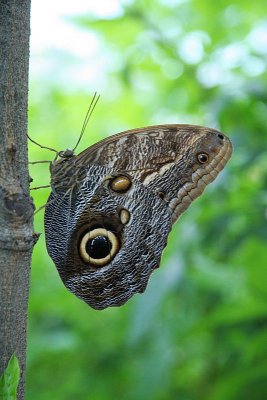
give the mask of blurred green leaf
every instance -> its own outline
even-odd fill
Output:
[[[0,399],[3,400],[16,400],[17,396],[17,388],[19,383],[20,375],[20,370],[18,360],[15,354],[13,354],[10,359],[6,368],[3,373],[0,377]]]

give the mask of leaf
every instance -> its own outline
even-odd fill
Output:
[[[20,370],[18,360],[15,354],[15,352],[11,357],[6,368],[0,378],[0,400],[16,400],[17,396],[17,389],[20,377]]]

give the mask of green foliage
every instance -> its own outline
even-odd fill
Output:
[[[123,307],[99,312],[92,310],[65,290],[51,261],[47,256],[43,237],[39,240],[34,253],[31,283],[27,391],[27,399],[72,399],[183,400],[262,400],[267,398],[267,273],[266,221],[267,199],[267,155],[266,102],[267,98],[266,53],[267,20],[263,16],[264,2],[234,1],[221,0],[216,2],[161,0],[139,0],[127,2],[121,15],[107,19],[84,16],[72,22],[96,33],[102,50],[105,68],[99,70],[101,97],[80,147],[84,148],[107,135],[131,128],[159,123],[194,123],[218,128],[230,136],[234,145],[234,156],[223,173],[190,208],[173,229],[163,256],[161,268],[154,273],[144,294],[136,296]],[[92,85],[89,91],[68,89],[68,83],[62,88],[52,78],[41,91],[42,81],[31,82],[30,101],[30,135],[41,143],[59,149],[74,146],[92,93],[99,87]],[[30,171],[36,186],[48,183],[49,177],[47,165],[34,165]],[[48,151],[30,146],[31,160],[52,158]],[[44,205],[48,193],[37,193],[33,195],[37,206]],[[43,232],[41,211],[36,218],[35,231]]]
[[[0,377],[0,400],[16,400],[17,396],[17,388],[19,383],[20,375],[20,370],[18,360],[15,354],[13,354],[9,361],[7,366],[3,373]]]

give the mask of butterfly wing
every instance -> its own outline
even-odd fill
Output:
[[[135,293],[144,291],[151,273],[159,265],[162,252],[167,242],[167,238],[173,224],[179,216],[216,176],[230,157],[232,149],[229,139],[218,131],[202,127],[186,125],[163,125],[129,131],[107,138],[70,159],[63,159],[52,166],[52,193],[46,206],[45,219],[46,240],[48,251],[55,264],[66,287],[94,308],[99,309],[123,304]]]

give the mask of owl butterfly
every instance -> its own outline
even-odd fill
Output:
[[[51,182],[52,192],[47,203],[45,213],[45,233],[48,252],[55,264],[66,287],[78,297],[95,309],[103,309],[110,306],[120,306],[136,293],[145,291],[151,272],[159,266],[162,252],[167,243],[168,234],[176,220],[216,177],[230,158],[232,151],[231,143],[225,135],[213,129],[190,125],[160,125],[136,129],[120,133],[103,140],[88,148],[78,155],[69,150],[59,153],[59,159],[51,164]]]

